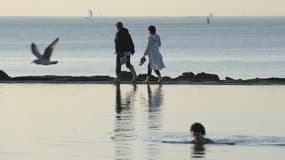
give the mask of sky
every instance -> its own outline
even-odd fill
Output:
[[[112,16],[205,16],[212,12],[217,16],[285,16],[285,0],[0,0],[0,16],[86,16],[89,8],[92,9],[95,15]]]

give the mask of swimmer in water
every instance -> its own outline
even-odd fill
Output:
[[[194,144],[193,149],[196,151],[203,151],[204,149],[203,145],[208,144],[213,144],[230,145],[235,145],[235,143],[233,142],[222,142],[214,141],[208,138],[204,137],[206,135],[206,131],[204,126],[200,123],[196,122],[191,125],[190,130],[191,133],[193,138],[191,141],[161,141],[164,143],[182,144]]]
[[[204,137],[206,135],[206,131],[204,127],[201,123],[196,122],[191,125],[190,131],[193,137],[193,139],[190,143],[198,145],[210,144],[215,143],[212,140]]]

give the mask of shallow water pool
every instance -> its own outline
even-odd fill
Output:
[[[72,84],[0,84],[0,159],[11,160],[60,160],[64,159],[73,160],[98,159],[103,160],[136,159],[183,159],[194,159],[199,158],[212,160],[216,159],[249,160],[255,159],[262,160],[272,159],[281,160],[285,159],[285,120],[284,116],[285,110],[285,86],[222,86],[200,85],[148,85],[126,85]],[[201,149],[196,149],[190,144],[179,144],[188,142],[191,138],[189,131],[190,124],[197,121],[203,123],[206,127],[208,137],[219,143],[235,143],[235,145],[206,145]]]

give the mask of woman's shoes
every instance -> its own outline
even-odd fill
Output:
[[[150,79],[150,76],[147,76],[145,82],[144,80],[145,83],[149,83]]]
[[[136,83],[137,79],[137,76],[134,76],[132,80],[132,83]]]
[[[146,80],[143,82],[148,84],[150,81],[150,76],[147,76]],[[163,79],[160,75],[160,77],[158,79],[157,83],[161,84]]]
[[[162,83],[162,79],[161,75],[158,79],[157,83],[161,84]]]

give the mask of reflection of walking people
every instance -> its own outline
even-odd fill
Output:
[[[161,120],[161,107],[163,103],[163,97],[162,86],[160,85],[156,88],[153,90],[149,84],[147,84],[148,103],[149,112],[148,117],[149,123],[148,121],[149,126],[148,127],[150,131],[150,133],[154,130],[160,130],[162,125]]]
[[[115,154],[116,159],[132,159],[134,153],[135,137],[133,136],[135,131],[135,125],[134,121],[135,117],[134,108],[134,104],[136,93],[136,85],[134,85],[132,89],[130,91],[126,92],[122,92],[121,88],[119,83],[117,84],[116,85],[116,110],[114,127],[113,132],[112,140],[114,144]]]
[[[148,30],[149,30],[150,35],[148,40],[148,44],[144,54],[144,55],[143,59],[147,54],[149,59],[148,70],[148,75],[146,81],[147,82],[149,82],[152,70],[154,70],[157,75],[159,79],[158,80],[159,84],[161,82],[162,78],[161,74],[159,70],[160,70],[166,67],[163,61],[163,58],[159,50],[160,45],[161,47],[161,42],[160,37],[157,33],[156,35],[156,30],[155,26],[149,26]]]
[[[151,88],[154,87],[148,84],[147,85],[147,95],[148,106],[147,125],[147,137],[159,137],[161,136],[160,133],[162,126],[162,111],[161,107],[163,102],[163,94],[162,85],[155,85],[155,88]],[[147,151],[148,159],[160,159],[160,157],[161,151],[159,145],[161,144],[157,144],[157,147],[149,147]]]
[[[130,110],[130,109],[133,104],[135,96],[137,89],[137,87],[135,83],[133,86],[133,90],[129,91],[130,92],[125,93],[125,97],[122,97],[121,92],[121,88],[119,82],[116,86],[116,111],[119,115],[124,109],[126,110]]]
[[[121,65],[125,63],[127,68],[130,70],[133,76],[133,77],[132,81],[135,82],[137,76],[134,68],[130,61],[130,57],[135,53],[134,44],[128,30],[125,28],[123,26],[122,22],[117,22],[116,26],[117,30],[117,32],[115,38],[115,42],[116,56],[117,54],[116,61],[116,69],[117,81],[120,81]]]
[[[147,87],[148,97],[149,111],[152,112],[150,111],[155,111],[160,110],[160,107],[163,101],[162,87],[160,84],[159,87],[154,90],[154,93],[152,90],[150,85],[148,83]]]

